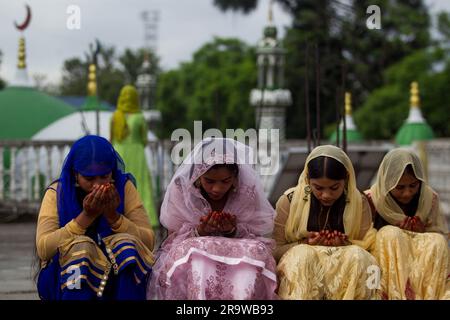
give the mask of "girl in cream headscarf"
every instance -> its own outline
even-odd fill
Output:
[[[278,200],[276,207],[277,214],[273,236],[277,244],[274,255],[278,262],[277,271],[280,283],[278,293],[282,299],[372,299],[378,297],[377,268],[376,260],[364,249],[369,249],[374,241],[376,232],[372,225],[370,208],[366,198],[357,190],[353,166],[347,155],[339,148],[330,145],[316,147],[308,157],[296,187],[288,190]]]
[[[382,272],[381,286],[384,298],[393,299],[438,299],[444,297],[448,267],[448,249],[445,237],[448,233],[446,223],[439,209],[439,201],[438,196],[426,183],[422,166],[418,156],[411,151],[404,149],[394,149],[385,156],[380,166],[375,184],[366,193],[374,206],[374,225],[378,230],[374,254],[379,262]]]

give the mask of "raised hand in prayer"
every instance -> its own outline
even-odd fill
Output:
[[[325,239],[319,232],[309,232],[304,242],[307,244],[312,245],[322,245],[322,244]]]
[[[228,213],[222,212],[214,212],[212,216],[212,218],[216,221],[219,231],[223,235],[233,235],[236,229],[236,216]]]
[[[307,238],[306,243],[310,245],[335,246],[343,246],[352,244],[348,239],[347,235],[338,231],[334,230],[323,230],[319,232],[310,232]]]
[[[116,221],[119,217],[117,213],[117,209],[120,204],[120,197],[118,192],[114,185],[114,184],[109,183],[101,186],[102,193],[101,194],[101,199],[103,203],[104,207],[103,209],[103,213],[108,222],[112,223]]]
[[[421,233],[425,232],[425,226],[421,220],[418,216],[412,216],[414,217],[407,216],[402,222],[397,225],[402,229],[415,232]]]
[[[218,233],[218,227],[215,225],[214,220],[212,217],[213,212],[210,212],[209,214],[200,218],[200,223],[197,227],[197,233],[201,236],[205,236],[214,235]]]
[[[421,233],[425,232],[425,225],[418,216],[414,216],[412,219],[411,226],[411,231]]]
[[[348,240],[348,236],[346,234],[336,230],[323,230],[324,237],[326,238],[325,243],[324,245],[331,246],[344,246],[349,245],[352,243]]]
[[[206,216],[201,217],[200,224],[197,228],[198,234],[202,236],[210,235],[233,236],[236,230],[236,216],[224,212],[212,211]]]
[[[102,190],[100,185],[94,185],[93,190],[84,198],[83,203],[83,209],[87,216],[91,218],[94,218],[102,214],[104,205],[102,199]]]

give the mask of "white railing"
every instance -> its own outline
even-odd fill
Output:
[[[37,213],[44,190],[50,183],[58,178],[65,158],[69,151],[73,141],[42,141],[20,140],[1,140],[0,145],[0,215],[16,215],[24,213]],[[172,148],[172,141],[150,141],[145,149],[149,168],[152,174],[156,202],[160,202],[174,172],[175,168],[170,158],[170,152]]]
[[[450,139],[437,139],[426,142],[426,150],[428,166],[428,180],[433,189],[438,193],[441,201],[441,210],[447,217],[447,221],[450,221]]]
[[[73,141],[42,141],[20,140],[0,140],[0,219],[7,214],[36,213],[38,209],[43,192],[50,183],[58,178],[64,160]],[[428,167],[428,179],[430,184],[440,195],[442,211],[450,222],[450,139],[434,139],[425,144]],[[149,141],[146,150],[146,154],[149,168],[152,174],[153,183],[155,194],[155,200],[160,204],[167,186],[175,171],[176,167],[171,160],[171,151],[175,143],[167,140]],[[265,181],[269,184],[273,181]]]

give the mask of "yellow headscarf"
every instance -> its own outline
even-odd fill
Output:
[[[131,85],[125,85],[121,90],[118,100],[117,110],[113,113],[111,128],[111,137],[112,141],[120,142],[128,135],[128,131],[126,123],[125,113],[135,113],[140,112],[139,101],[138,93],[135,87]]]
[[[370,190],[372,200],[377,211],[388,223],[394,225],[403,221],[405,217],[405,215],[390,193],[397,185],[403,174],[405,169],[408,165],[412,166],[415,175],[422,183],[419,202],[416,214],[423,222],[425,222],[431,210],[433,197],[433,191],[426,183],[423,168],[419,158],[415,153],[409,150],[401,148],[397,148],[392,150],[386,154],[379,168],[376,181]]]
[[[345,233],[349,236],[349,239],[358,238],[360,230],[362,215],[362,199],[361,194],[357,188],[354,170],[351,161],[345,153],[341,149],[331,145],[323,145],[315,148],[307,157],[303,172],[301,174],[293,195],[290,207],[289,217],[286,223],[285,233],[287,241],[294,242],[306,237],[307,233],[307,225],[309,216],[311,200],[311,194],[305,192],[305,188],[308,184],[308,163],[313,159],[322,156],[333,158],[343,164],[346,169],[349,176],[348,181],[347,203],[345,207],[343,216]]]

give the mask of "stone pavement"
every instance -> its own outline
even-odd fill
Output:
[[[18,221],[11,223],[0,223],[0,300],[35,300],[39,299],[34,281],[32,280],[34,272],[32,265],[35,258],[34,248],[36,224],[29,219],[24,221]],[[163,236],[160,232],[156,232],[156,249],[160,243]]]
[[[0,300],[34,300],[39,299],[36,291],[36,287],[32,279],[32,265],[34,257],[35,222],[23,221],[22,222],[6,223],[0,223]]]

